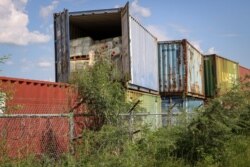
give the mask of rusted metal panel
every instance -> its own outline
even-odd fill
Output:
[[[178,41],[170,41],[158,42],[159,69],[159,75],[160,91],[162,95],[178,95],[193,96],[197,97],[204,98],[205,94],[204,85],[204,79],[203,66],[204,66],[202,54],[187,41],[185,40],[180,40]]]
[[[232,88],[234,84],[237,84],[239,77],[239,70],[238,63],[227,59],[222,57],[215,54],[211,55],[206,55],[205,58],[205,64],[206,62],[205,71],[205,76],[206,82],[205,80],[206,88],[206,96],[209,97],[213,97],[217,95],[220,95],[226,92]]]
[[[127,90],[126,93],[126,97],[127,101],[134,103],[140,100],[139,107],[140,112],[145,113],[156,114],[160,114],[161,112],[161,99],[159,95],[155,95],[147,93],[131,90]],[[143,122],[149,124],[151,124],[153,129],[161,127],[161,115],[152,115],[154,116],[149,116],[144,119]]]
[[[58,13],[54,14],[54,30],[55,50],[55,70],[56,82],[68,82],[69,77],[70,65],[69,46],[69,21],[68,12],[69,11],[65,10],[62,13]]]
[[[130,35],[129,28],[129,4],[128,2],[122,10],[121,13],[122,35],[122,57],[121,55],[122,61],[122,72],[123,78],[125,82],[129,81],[131,78],[131,68],[130,51],[130,44],[129,33]]]
[[[203,96],[205,95],[204,82],[204,65],[203,56],[197,49],[193,47],[190,43],[186,42],[187,52],[187,90],[188,94],[193,95],[191,94]]]
[[[240,81],[243,82],[250,82],[250,77],[249,79],[250,75],[250,69],[247,68],[239,65],[239,73]]]
[[[177,41],[173,42],[169,42],[159,43],[159,48],[158,52],[159,56],[159,72],[160,92],[173,92],[171,93],[178,92],[176,93],[185,91],[184,90],[184,86],[185,72],[184,74],[185,69],[183,51],[183,47],[180,41]]]
[[[131,57],[131,75],[132,77],[130,83],[134,85],[138,85],[147,88],[157,91],[159,90],[158,69],[157,43],[157,39],[151,34],[136,20],[131,16],[129,17],[130,31],[130,35],[131,43],[130,41]]]

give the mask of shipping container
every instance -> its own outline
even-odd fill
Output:
[[[159,95],[151,94],[133,90],[127,90],[126,93],[126,98],[128,102],[135,103],[139,100],[140,102],[138,106],[135,108],[137,108],[139,113],[143,113],[142,115],[135,116],[138,118],[134,121],[142,119],[141,120],[143,124],[149,124],[152,129],[155,129],[161,127],[161,99]],[[136,111],[135,114],[136,115]]]
[[[185,120],[192,116],[194,110],[198,109],[204,105],[204,100],[202,99],[191,97],[172,96],[167,96],[169,97],[162,97],[162,103],[161,105],[162,109],[161,109],[163,114],[164,113],[167,115],[163,115],[162,118],[162,124],[163,126],[181,124],[183,117],[179,116],[181,115],[181,113],[185,112],[186,114]]]
[[[234,84],[236,84],[238,80],[238,63],[235,62],[219,56],[215,54],[211,55],[205,55],[204,58],[204,67],[205,87],[205,91],[206,97],[215,97],[216,95],[220,95],[226,92],[232,88]]]
[[[43,81],[23,79],[6,77],[0,77],[0,92],[5,94],[5,106],[8,112],[14,114],[16,113],[21,114],[46,114],[67,113],[75,103],[74,98],[76,101],[76,92],[73,91],[68,84]]]
[[[150,90],[157,93],[159,89],[158,78],[158,67],[157,44],[157,39],[136,20],[129,13],[129,7],[128,3],[122,8],[118,8],[99,10],[72,12],[65,10],[59,13],[54,13],[54,27],[55,49],[55,61],[56,82],[68,82],[70,74],[70,53],[72,52],[70,49],[70,41],[80,38],[89,37],[96,43],[112,38],[114,39],[121,38],[121,51],[117,50],[115,54],[121,53],[121,54],[114,56],[115,62],[119,67],[122,77],[129,89],[131,87],[143,90]]]
[[[247,68],[240,65],[239,66],[239,73],[240,81],[243,82],[250,82],[250,69]]]
[[[159,78],[160,94],[163,96],[170,96],[174,95],[181,96],[191,96],[195,97],[204,98],[205,97],[204,84],[204,79],[203,66],[204,64],[203,59],[203,55],[193,46],[186,40],[171,41],[158,42],[159,70]]]
[[[80,136],[84,129],[94,129],[98,126],[101,126],[96,117],[92,116],[85,116],[81,115],[87,111],[85,104],[77,105],[77,90],[68,84],[34,80],[16,78],[4,77],[0,76],[0,140],[6,142],[6,153],[11,157],[16,157],[20,156],[20,152],[22,152],[21,156],[25,156],[31,153],[35,155],[40,155],[49,149],[47,144],[51,142],[46,140],[51,140],[50,135],[53,135],[55,141],[51,141],[53,145],[56,144],[55,151],[58,155],[63,154],[69,151],[70,129],[70,123],[73,127],[73,134],[76,138]],[[69,116],[64,116],[70,113],[72,108],[74,108],[73,124],[69,122]]]

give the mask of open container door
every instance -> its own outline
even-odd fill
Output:
[[[69,19],[68,10],[65,9],[63,12],[54,14],[54,29],[55,49],[55,72],[56,82],[68,82],[69,78],[70,65],[69,50]]]
[[[129,30],[129,4],[128,1],[122,10],[121,13],[122,35],[122,77],[124,80],[124,82],[131,80],[131,71],[130,66],[131,68],[130,61],[130,47]]]

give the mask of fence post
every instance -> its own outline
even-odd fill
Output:
[[[73,141],[74,137],[74,113],[72,112],[73,113],[69,113],[69,135],[70,149],[70,153],[73,154],[74,154],[74,145]]]
[[[133,132],[133,119],[132,121],[133,118],[132,117],[133,113],[133,109],[129,114],[129,137],[132,142],[133,134],[132,135]]]

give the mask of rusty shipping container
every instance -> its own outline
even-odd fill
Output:
[[[0,89],[1,93],[8,94],[9,98],[6,100],[5,105],[7,105],[7,108],[10,113],[26,114],[26,113],[30,114],[34,113],[35,114],[45,114],[49,113],[52,114],[63,113],[67,113],[72,106],[73,106],[74,102],[73,100],[76,96],[75,92],[72,90],[68,84],[34,80],[24,79],[5,77],[0,77]]]
[[[20,151],[22,151],[24,156],[30,153],[37,155],[41,155],[46,150],[47,138],[51,132],[54,136],[55,142],[57,146],[55,151],[58,155],[69,151],[69,124],[70,126],[69,117],[59,115],[63,114],[66,115],[77,103],[77,90],[76,90],[68,84],[34,80],[16,78],[4,77],[0,76],[0,83],[0,139],[2,141],[6,141],[6,149],[9,156],[16,157],[20,155]],[[73,124],[75,137],[81,135],[84,129],[93,129],[97,126],[98,120],[93,116],[86,117],[79,115],[86,112],[86,106],[83,104],[78,107],[74,110],[74,114]],[[8,117],[8,113],[17,117]],[[57,117],[48,115],[54,115],[58,115]],[[28,116],[33,115],[32,118]],[[47,116],[40,116],[45,115]]]
[[[247,68],[240,65],[239,66],[239,77],[241,82],[250,82],[250,77],[249,79],[250,75],[250,69]]]
[[[70,40],[72,40],[85,37],[93,39],[95,41],[101,41],[112,38],[117,37],[121,38],[121,50],[120,54],[113,57],[118,65],[122,75],[122,79],[127,83],[127,88],[136,89],[143,91],[149,91],[157,93],[159,89],[158,78],[158,67],[157,44],[157,39],[136,20],[129,14],[129,7],[128,3],[122,8],[118,8],[98,10],[73,12],[69,12],[65,10],[59,13],[54,13],[54,27],[55,49],[55,61],[56,82],[68,82],[70,75],[70,64]]]
[[[144,113],[146,115],[137,116],[137,119],[135,119],[135,123],[142,122],[142,124],[149,124],[152,129],[154,129],[158,128],[162,126],[161,121],[161,99],[159,95],[151,94],[133,90],[127,90],[126,93],[126,97],[127,101],[134,103],[135,103],[139,100],[140,100],[139,107],[139,111],[140,113]]]
[[[219,56],[215,54],[211,55],[208,55],[204,56],[204,69],[205,83],[205,87],[206,97],[214,97],[217,95],[223,94],[225,92],[231,89],[233,85],[237,83],[238,79],[238,72],[239,74],[238,67],[238,63],[235,62]]]
[[[158,42],[159,70],[159,78],[160,94],[163,96],[169,96],[173,95],[184,96],[191,96],[201,98],[205,97],[204,83],[203,64],[204,66],[203,58],[202,54],[186,40],[171,41]]]

